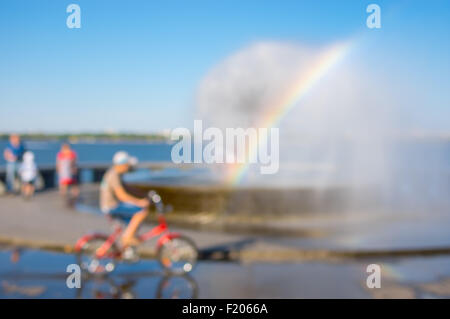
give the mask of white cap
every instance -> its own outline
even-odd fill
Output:
[[[137,158],[135,157],[130,156],[126,151],[117,151],[113,157],[113,164],[116,165],[128,164],[132,166],[136,165],[138,162]]]
[[[29,151],[26,151],[23,156],[23,161],[26,162],[30,162],[34,161],[34,156],[33,152]]]

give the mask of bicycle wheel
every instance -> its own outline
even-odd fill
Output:
[[[197,262],[198,256],[198,251],[194,242],[190,238],[183,236],[178,236],[180,237],[175,237],[168,240],[162,245],[158,248],[157,257],[162,267],[174,273],[187,273],[193,270]]]
[[[156,298],[161,299],[196,299],[198,296],[198,286],[195,280],[188,275],[183,274],[181,275],[172,275],[166,276],[159,282]]]
[[[114,242],[109,249],[100,257],[97,256],[97,252],[100,247],[104,244],[108,237],[105,235],[101,236],[94,237],[85,243],[81,248],[77,256],[78,265],[79,265],[81,269],[86,271],[90,274],[99,274],[99,275],[111,272],[115,269],[116,259],[120,254],[120,250]]]

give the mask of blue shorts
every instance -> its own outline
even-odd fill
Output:
[[[136,213],[140,212],[144,208],[135,205],[123,202],[120,202],[115,208],[110,210],[107,212],[111,217],[119,219],[127,223],[129,223],[132,218]]]

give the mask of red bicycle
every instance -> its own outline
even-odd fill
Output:
[[[111,272],[114,270],[118,262],[135,262],[139,261],[139,256],[135,247],[122,247],[117,242],[124,228],[123,222],[108,215],[109,221],[120,221],[115,224],[113,232],[109,235],[100,233],[95,233],[86,235],[80,238],[75,245],[75,249],[78,259],[78,263],[82,269],[92,274],[101,274]],[[151,202],[155,205],[158,215],[158,225],[147,232],[138,236],[140,243],[146,242],[152,238],[159,237],[156,244],[156,256],[163,268],[173,273],[187,273],[191,271],[196,264],[198,256],[198,251],[194,242],[189,238],[181,234],[169,231],[167,223],[164,215],[166,211],[159,195],[155,191],[150,191],[148,195]]]

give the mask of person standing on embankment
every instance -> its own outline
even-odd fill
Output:
[[[16,193],[15,192],[15,185],[18,174],[19,165],[22,160],[23,155],[25,152],[25,148],[21,140],[19,135],[15,134],[10,134],[9,141],[3,153],[4,158],[6,162],[6,177],[7,191],[12,194]]]

